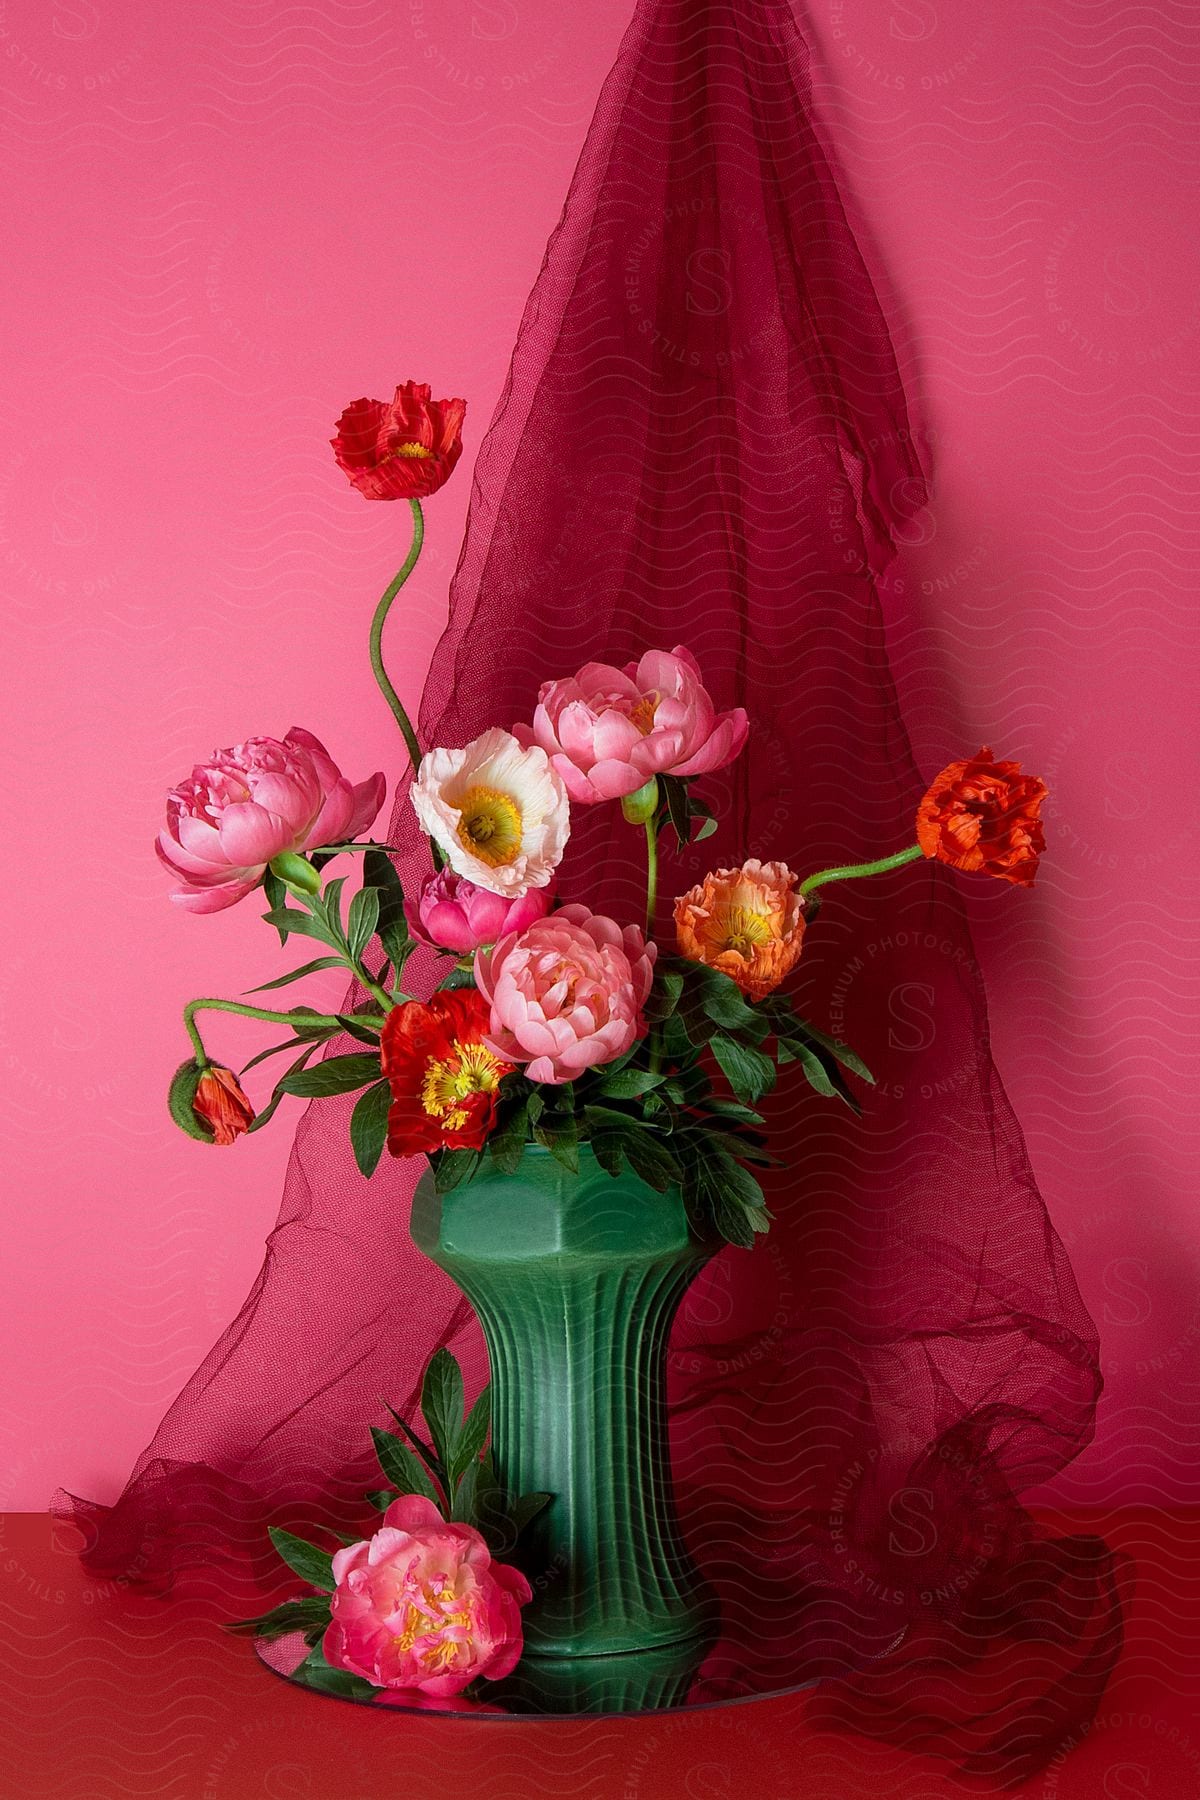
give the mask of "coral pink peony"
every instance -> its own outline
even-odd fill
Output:
[[[686,649],[678,645],[673,652],[649,651],[622,670],[600,663],[588,664],[573,678],[542,684],[532,726],[515,728],[520,741],[537,744],[546,751],[574,802],[591,803],[625,797],[657,775],[697,776],[724,767],[740,753],[748,733],[747,715],[741,707],[719,716],[701,680],[697,663]]]
[[[325,1660],[382,1688],[419,1690],[430,1696],[453,1696],[478,1677],[497,1679],[513,1670],[524,1646],[520,1610],[533,1596],[527,1579],[513,1567],[493,1562],[482,1536],[469,1525],[444,1521],[434,1504],[424,1496],[406,1495],[392,1502],[374,1536],[337,1551],[331,1559],[336,1587],[331,1604],[332,1619],[322,1641]]]
[[[526,1073],[531,1081],[558,1085],[576,1078],[587,1068],[616,1060],[647,1032],[642,1009],[652,984],[656,948],[635,925],[623,928],[581,905],[569,905],[475,955],[475,978],[491,1008],[487,1042],[505,1060],[527,1064]]]
[[[461,399],[432,401],[430,386],[409,381],[398,386],[390,403],[364,398],[351,403],[340,416],[332,443],[338,465],[361,494],[370,499],[420,499],[438,490],[452,473],[462,451],[461,430],[467,404]]]
[[[405,912],[411,932],[417,940],[465,955],[511,932],[520,931],[549,912],[555,887],[532,888],[512,901],[444,868],[426,879],[416,900],[406,899]]]
[[[182,885],[170,898],[192,912],[211,913],[235,904],[259,884],[271,859],[286,851],[302,853],[357,836],[372,824],[383,802],[386,782],[381,772],[352,787],[312,733],[293,727],[282,741],[260,737],[217,753],[168,795],[167,822],[155,845],[160,859]]]

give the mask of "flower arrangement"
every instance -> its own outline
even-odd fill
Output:
[[[315,940],[324,953],[255,990],[275,990],[337,965],[352,974],[364,999],[333,1015],[300,1005],[284,1012],[228,1000],[194,999],[183,1013],[194,1051],[169,1088],[171,1117],[194,1138],[225,1146],[269,1121],[284,1094],[313,1097],[358,1093],[349,1129],[359,1170],[369,1179],[383,1155],[429,1157],[439,1191],[469,1180],[484,1155],[513,1170],[531,1142],[575,1170],[581,1141],[614,1176],[626,1162],[658,1192],[678,1182],[696,1230],[748,1248],[771,1222],[754,1169],[770,1161],[757,1105],[789,1063],[820,1093],[860,1109],[849,1079],[873,1080],[855,1052],[801,1017],[781,989],[798,962],[823,884],[878,874],[924,857],[1028,887],[1044,845],[1039,813],[1046,786],[986,749],[941,771],[918,806],[914,842],[875,861],[798,876],[782,860],[714,870],[673,904],[674,943],[656,938],[658,843],[670,831],[681,844],[706,838],[716,823],[694,783],[738,758],[752,725],[741,708],[719,714],[688,649],[649,650],[624,669],[598,662],[542,684],[531,721],[490,728],[467,745],[422,748],[382,662],[382,628],[423,542],[422,499],[442,487],[460,458],[465,401],[432,401],[429,387],[405,382],[389,404],[362,399],[344,411],[332,443],[341,469],[367,499],[407,499],[414,519],[411,551],[377,607],[369,636],[373,670],[403,735],[414,775],[408,796],[430,847],[430,871],[415,895],[404,894],[387,845],[365,838],[386,797],[382,773],[351,784],[312,733],[293,727],[281,741],[261,736],[216,754],[170,794],[157,852],[178,883],[171,898],[187,911],[218,912],[261,890],[280,940]],[[646,839],[647,899],[644,920],[614,920],[556,892],[573,809],[614,803]],[[233,1071],[210,1060],[196,1020],[204,1010],[239,1013],[285,1026],[291,1035],[248,1062],[294,1053],[266,1104],[256,1112]],[[428,999],[404,991],[405,964],[418,944],[434,949],[448,966]],[[361,854],[363,882],[344,909],[345,876],[324,879],[328,862]],[[329,1040],[346,1034],[363,1047],[313,1061]]]
[[[702,1240],[750,1248],[771,1222],[756,1170],[771,1161],[758,1105],[789,1064],[820,1094],[861,1110],[850,1080],[874,1080],[855,1051],[799,1015],[785,991],[825,884],[882,873],[924,858],[1028,887],[1041,856],[1043,783],[986,749],[941,771],[917,807],[913,841],[874,861],[798,875],[781,860],[714,869],[673,903],[671,938],[659,936],[658,848],[666,832],[682,845],[709,837],[717,823],[695,784],[739,757],[753,726],[742,708],[719,713],[687,648],[650,649],[623,668],[597,662],[542,683],[531,720],[491,727],[466,745],[422,747],[385,669],[381,642],[389,610],[421,553],[424,499],[442,487],[460,458],[465,403],[405,382],[388,404],[363,398],[344,411],[332,442],[339,466],[367,499],[408,501],[414,526],[409,554],[375,610],[369,640],[372,669],[403,737],[413,774],[408,796],[429,846],[430,866],[416,893],[404,894],[389,844],[368,837],[386,797],[382,773],[351,783],[315,736],[299,728],[218,751],[171,792],[157,848],[184,911],[217,913],[261,891],[278,938],[317,944],[320,954],[253,990],[268,993],[335,967],[354,977],[356,1000],[339,1013],[199,997],[183,1008],[192,1051],[169,1085],[169,1113],[193,1139],[225,1146],[267,1124],[284,1096],[356,1095],[348,1130],[359,1171],[369,1180],[384,1154],[427,1157],[440,1193],[471,1180],[486,1156],[511,1174],[533,1144],[576,1172],[583,1142],[610,1177],[630,1169],[658,1194],[678,1186],[691,1225]],[[550,1496],[506,1497],[490,1456],[487,1390],[464,1418],[462,1374],[443,1350],[428,1367],[421,1398],[430,1444],[393,1413],[401,1435],[373,1432],[387,1487],[366,1497],[384,1516],[375,1530],[332,1553],[276,1530],[275,1547],[316,1592],[239,1626],[269,1637],[300,1632],[310,1648],[297,1679],[351,1697],[391,1688],[444,1698],[511,1671],[520,1654],[529,1583],[519,1569],[497,1561]],[[557,890],[574,808],[616,804],[645,842],[646,906],[642,919],[614,919]],[[197,1021],[204,1012],[240,1013],[288,1032],[236,1073],[210,1058]],[[250,1068],[280,1054],[291,1060],[258,1111],[240,1084]],[[405,990],[406,964],[419,945],[441,958],[440,977],[424,999]],[[358,856],[363,878],[347,902],[347,876],[326,877],[329,863]],[[314,1060],[334,1038],[358,1045]]]

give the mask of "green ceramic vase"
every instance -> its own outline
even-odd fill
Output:
[[[666,1431],[665,1356],[671,1324],[684,1291],[713,1251],[691,1233],[677,1189],[661,1196],[628,1170],[615,1179],[600,1169],[589,1146],[581,1146],[579,1173],[572,1174],[540,1147],[531,1147],[511,1176],[486,1160],[470,1183],[439,1197],[427,1175],[414,1196],[411,1231],[415,1244],[453,1278],[474,1306],[483,1330],[491,1363],[494,1453],[501,1478],[511,1492],[549,1491],[555,1498],[530,1529],[535,1595],[523,1616],[527,1654],[576,1658],[644,1650],[701,1636],[712,1627],[714,1604],[683,1544],[674,1503]]]

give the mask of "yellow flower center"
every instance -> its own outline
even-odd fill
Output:
[[[494,1093],[499,1087],[499,1059],[481,1042],[464,1043],[456,1040],[453,1046],[453,1057],[448,1059],[431,1059],[427,1065],[422,1090],[422,1103],[427,1114],[440,1120],[447,1131],[460,1131],[468,1122],[470,1113],[461,1103],[475,1093]]]
[[[410,459],[418,458],[429,458],[434,454],[432,450],[416,442],[408,442],[398,446],[387,454]]]
[[[477,786],[468,790],[459,803],[460,818],[457,829],[459,837],[466,848],[489,866],[494,867],[512,862],[520,852],[523,822],[519,807],[511,795],[485,786]]]
[[[420,1661],[433,1672],[455,1667],[461,1652],[468,1660],[473,1653],[472,1639],[446,1638],[442,1634],[449,1629],[468,1629],[471,1621],[469,1609],[447,1610],[455,1599],[454,1590],[448,1586],[436,1591],[430,1584],[421,1584],[421,1600],[405,1602],[401,1631],[392,1635],[396,1649],[405,1653],[412,1651],[419,1637],[431,1639],[429,1645],[420,1652]]]
[[[773,936],[769,919],[761,913],[746,906],[730,906],[723,916],[714,919],[712,934],[720,949],[732,951],[748,960],[752,959],[756,949],[770,942]]]
[[[629,716],[632,722],[643,736],[648,735],[653,730],[655,717],[661,695],[656,691],[651,694],[642,696],[631,709]]]

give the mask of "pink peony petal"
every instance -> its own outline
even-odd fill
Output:
[[[382,807],[386,796],[386,780],[382,771],[351,787],[353,811],[345,833],[347,839],[356,839],[372,826]]]
[[[538,1057],[527,1065],[526,1074],[529,1080],[535,1083],[549,1085],[559,1085],[568,1078],[558,1072],[553,1061],[548,1057]]]
[[[355,804],[349,783],[340,778],[326,795],[318,813],[306,833],[300,848],[310,851],[348,838],[348,829],[353,816]]]
[[[444,1524],[441,1513],[431,1500],[425,1496],[409,1494],[399,1497],[390,1504],[383,1516],[383,1526],[411,1532],[430,1527],[442,1528]]]
[[[687,761],[679,765],[675,773],[687,777],[711,772],[730,763],[739,755],[747,740],[749,729],[749,721],[744,710],[739,708],[718,718],[713,734]]]
[[[233,866],[243,869],[268,863],[273,856],[290,847],[290,834],[286,826],[272,814],[253,802],[242,802],[225,807],[220,818],[219,832],[222,849]]]
[[[217,887],[203,889],[172,892],[169,896],[171,902],[183,910],[198,914],[206,914],[223,910],[239,902],[258,885],[258,878],[252,881],[233,882]]]
[[[644,784],[647,777],[641,770],[628,761],[603,760],[595,762],[589,770],[587,779],[590,787],[593,801],[597,799],[603,801],[619,799],[631,793]],[[561,759],[556,758],[555,762],[557,767]],[[567,782],[565,772],[562,779]]]

